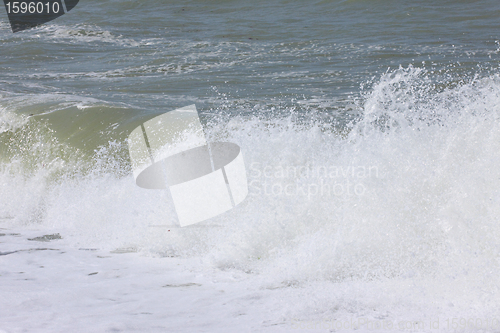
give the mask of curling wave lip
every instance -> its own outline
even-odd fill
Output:
[[[225,212],[242,202],[248,194],[248,187],[244,162],[240,147],[234,143],[224,142],[207,143],[195,105],[191,105],[158,116],[144,123],[132,131],[128,139],[129,151],[136,183],[138,186],[149,189],[169,189],[174,203],[181,227],[201,222]]]

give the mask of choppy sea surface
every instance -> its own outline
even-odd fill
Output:
[[[500,74],[500,2],[495,0],[457,1],[346,0],[342,1],[108,1],[82,0],[71,12],[43,26],[13,34],[5,11],[0,11],[0,332],[250,332],[331,331],[500,332]],[[238,143],[244,156],[250,192],[245,201],[228,212],[192,227],[178,228],[175,209],[167,192],[137,188],[132,177],[126,139],[131,130],[156,115],[195,103],[210,140]]]

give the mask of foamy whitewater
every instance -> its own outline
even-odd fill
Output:
[[[464,41],[463,45],[435,44],[432,33],[414,36],[419,44],[385,43],[389,35],[364,44],[364,34],[346,35],[335,46],[322,27],[327,18],[314,22],[313,10],[300,7],[307,23],[322,36],[310,42],[295,29],[280,42],[262,31],[249,29],[263,42],[239,38],[245,29],[232,31],[234,40],[220,41],[223,31],[198,32],[205,41],[192,41],[194,32],[172,23],[172,41],[155,35],[165,23],[151,14],[150,30],[137,23],[146,19],[137,12],[129,18],[145,36],[124,28],[120,20],[105,22],[101,7],[116,15],[113,7],[90,1],[98,10],[82,3],[62,19],[22,35],[12,35],[4,21],[0,27],[3,41],[17,55],[16,45],[31,49],[36,62],[41,61],[30,43],[54,44],[55,53],[70,48],[84,62],[93,57],[94,69],[68,62],[62,70],[51,62],[40,71],[23,69],[28,60],[13,57],[0,63],[4,70],[0,84],[0,332],[369,332],[496,332],[500,331],[500,223],[500,78],[497,66],[498,43],[488,36],[484,49]],[[196,102],[210,141],[231,141],[242,147],[250,193],[244,202],[222,215],[189,227],[180,228],[168,191],[143,189],[135,185],[128,157],[126,135],[145,119]],[[245,4],[171,5],[180,16],[181,7],[194,12],[191,18],[204,21],[203,10],[213,8],[221,20]],[[346,1],[334,6],[345,20],[371,5]],[[78,23],[78,11],[88,12],[94,26]],[[358,67],[339,70],[343,60],[353,56]],[[396,20],[411,10],[407,7],[385,13]],[[451,9],[443,24],[450,29],[458,18]],[[120,54],[128,53],[139,64],[130,68]],[[123,65],[117,71],[101,52]],[[380,54],[385,47],[397,50],[393,56]],[[315,5],[333,11],[333,5],[322,2]],[[275,25],[281,22],[262,17],[264,24]],[[500,9],[497,3],[490,8],[491,16]],[[401,34],[415,29],[402,27]]]

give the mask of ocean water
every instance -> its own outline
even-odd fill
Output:
[[[41,27],[12,34],[5,11],[0,11],[0,332],[335,332],[339,331],[500,332],[500,167],[500,19],[499,1],[399,1],[383,0],[307,1],[107,1],[83,0],[69,13]],[[180,228],[168,192],[138,188],[132,176],[126,140],[130,131],[155,115],[196,103],[209,140],[235,142],[242,148],[250,190],[246,200],[231,211],[191,227]]]

